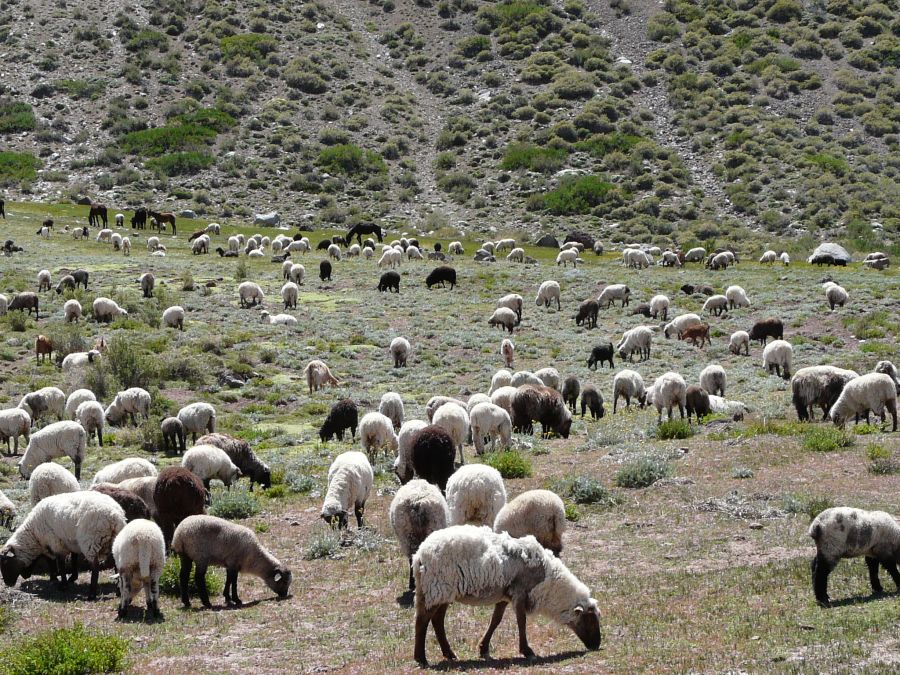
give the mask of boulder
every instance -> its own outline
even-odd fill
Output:
[[[76,203],[79,205],[85,206],[89,206],[93,203],[92,202],[91,198],[85,196],[79,198]]]
[[[280,222],[280,215],[275,211],[267,213],[259,214],[254,214],[254,225],[273,226],[277,226]]]
[[[536,241],[535,245],[541,247],[545,247],[559,249],[559,243],[557,239],[553,236],[549,234],[545,234]]]
[[[190,209],[186,209],[182,210],[178,213],[178,216],[184,218],[189,219],[193,219],[197,217],[197,213]]]
[[[817,247],[808,259],[808,263],[813,264],[820,265],[824,264],[831,265],[845,266],[853,260],[850,255],[844,248],[837,244],[833,243],[823,243]]]
[[[583,244],[584,250],[592,250],[595,242],[595,238],[586,232],[580,231],[571,231],[566,237],[563,243],[567,243],[573,241]]]

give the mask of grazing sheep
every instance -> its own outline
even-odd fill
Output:
[[[407,361],[411,348],[409,341],[403,337],[396,337],[391,342],[389,348],[393,358],[394,368],[405,367],[407,366]]]
[[[900,558],[900,525],[891,514],[881,511],[868,511],[847,507],[832,507],[820,512],[809,526],[808,534],[816,543],[817,553],[811,564],[813,590],[817,602],[822,606],[831,606],[826,585],[830,574],[841,558],[865,557],[873,594],[880,595],[884,592],[878,575],[879,565],[888,571],[896,586],[900,589],[900,571],[896,568]]]
[[[358,424],[358,410],[355,402],[350,399],[342,399],[332,406],[319,431],[319,437],[324,444],[333,437],[342,442],[344,430],[348,428],[354,441]]]
[[[56,291],[58,295],[67,290],[74,290],[76,287],[75,277],[70,274],[66,274],[61,278],[56,287]]]
[[[581,303],[575,318],[576,325],[580,325],[584,324],[587,328],[596,328],[599,309],[599,305],[597,301],[589,298]]]
[[[484,442],[486,438],[490,438],[493,447],[498,437],[502,448],[509,447],[512,433],[511,420],[509,413],[503,408],[491,402],[482,402],[472,407],[470,414],[471,431],[476,454],[481,455],[484,451]]]
[[[327,260],[321,260],[319,267],[319,277],[322,282],[328,281],[332,281],[332,267],[331,263]]]
[[[79,301],[75,299],[71,299],[66,301],[63,308],[64,314],[65,323],[78,322],[82,315],[82,307]]]
[[[88,440],[94,435],[96,435],[99,447],[103,447],[103,442],[104,410],[101,404],[95,401],[84,401],[77,408],[75,417],[77,421],[84,429],[87,435]]]
[[[208,493],[197,476],[182,466],[170,466],[161,470],[156,480],[153,491],[153,503],[157,510],[156,519],[163,532],[168,547],[177,526],[188,516],[205,513]]]
[[[661,294],[659,294],[652,297],[650,303],[650,314],[652,318],[666,321],[667,319],[670,302],[668,297]]]
[[[512,537],[521,538],[529,535],[535,537],[542,546],[559,556],[563,549],[562,539],[567,526],[564,504],[561,498],[550,490],[537,489],[526,491],[507,503],[498,513],[493,525],[494,532],[507,533]]]
[[[268,311],[263,310],[260,314],[260,322],[267,325],[298,325],[298,320],[294,316],[284,313],[271,316]]]
[[[581,386],[577,376],[571,375],[566,378],[563,384],[561,392],[564,400],[569,407],[573,414],[576,412],[576,405],[578,397],[581,391]]]
[[[149,511],[150,515],[156,520],[158,516],[156,506],[153,499],[157,476],[143,476],[139,477],[126,479],[116,485],[117,488],[128,491],[140,498]]]
[[[727,378],[725,370],[717,364],[710,364],[701,371],[699,378],[700,386],[709,394],[714,395],[725,396],[725,391]]]
[[[551,302],[555,299],[557,303],[558,310],[561,310],[560,298],[561,292],[558,282],[551,280],[543,282],[540,287],[536,299],[536,305],[540,307],[542,305],[549,308]]]
[[[281,296],[284,303],[284,309],[296,309],[300,290],[298,285],[291,281],[284,283],[280,291]]]
[[[746,292],[742,287],[736,285],[732,285],[727,287],[725,292],[725,296],[728,300],[728,305],[729,309],[748,307],[750,306],[750,302],[747,297]]]
[[[628,369],[624,369],[616,374],[614,378],[613,385],[614,407],[613,411],[615,415],[617,411],[617,402],[620,397],[624,398],[626,407],[630,407],[631,400],[635,399],[642,409],[647,404],[647,394],[642,376],[638,372]]]
[[[505,339],[501,342],[500,353],[503,357],[505,363],[508,368],[512,367],[514,363],[514,357],[515,347],[513,342],[509,339]]]
[[[242,475],[240,470],[231,460],[225,451],[215,446],[203,444],[195,446],[185,452],[182,458],[181,465],[196,475],[201,481],[206,489],[209,490],[212,478],[220,479],[227,488]]]
[[[125,420],[126,415],[130,418],[132,425],[137,425],[136,414],[147,420],[150,414],[151,398],[150,393],[140,387],[133,387],[117,393],[114,399],[105,412],[106,421],[112,424],[118,424]]]
[[[148,238],[147,243],[147,249],[150,253],[157,251],[160,245],[160,241],[159,237],[153,236]]]
[[[454,241],[449,244],[448,249],[448,253],[455,255],[462,255],[466,252],[461,242],[457,241]]]
[[[70,457],[74,463],[75,473],[76,478],[80,479],[81,466],[85,455],[87,436],[84,428],[76,422],[67,420],[53,423],[31,435],[25,452],[18,464],[19,471],[22,477],[27,480],[35,468],[40,464],[64,456]]]
[[[184,330],[184,325],[185,311],[183,307],[176,305],[167,308],[162,315],[162,322],[165,327],[176,328],[182,331]]]
[[[327,249],[327,253],[330,258],[339,262],[342,258],[342,253],[340,247],[335,244],[331,244]]]
[[[100,363],[101,357],[100,351],[95,350],[91,350],[87,352],[73,352],[67,355],[62,361],[61,366],[63,372],[67,372],[86,367],[90,364]]]
[[[587,363],[589,369],[596,370],[598,364],[602,367],[604,363],[608,361],[610,369],[614,368],[614,352],[613,345],[607,342],[593,347]]]
[[[573,267],[577,268],[578,255],[578,251],[573,249],[561,250],[556,259],[556,263],[558,267],[561,263],[565,267],[570,261],[573,265]]]
[[[706,249],[701,247],[697,247],[691,249],[686,252],[684,258],[686,262],[701,262],[706,259],[707,253]]]
[[[447,504],[450,511],[450,525],[485,525],[492,527],[497,515],[506,503],[506,491],[502,476],[496,469],[483,464],[476,464],[461,467],[447,481],[446,494]]]
[[[511,382],[512,374],[508,369],[501,369],[496,371],[491,380],[491,385],[488,393],[491,395],[501,387],[509,386]]]
[[[849,295],[844,288],[836,284],[832,284],[825,289],[826,298],[829,303],[830,308],[833,312],[836,306],[843,307],[849,298]]]
[[[36,467],[29,478],[28,487],[31,505],[33,506],[46,497],[65,493],[76,492],[81,489],[78,481],[72,473],[60,465],[54,462],[45,462]]]
[[[545,367],[535,372],[534,374],[541,383],[558,391],[560,390],[560,376],[558,370],[552,367]]]
[[[359,527],[363,527],[363,515],[366,502],[373,488],[374,474],[368,458],[362,452],[350,451],[338,455],[331,464],[328,473],[328,486],[320,516],[328,523],[340,529],[347,528],[348,515],[352,507]]]
[[[250,484],[250,491],[253,491],[254,483],[258,483],[263,488],[269,488],[271,484],[271,468],[259,459],[253,451],[247,441],[222,433],[209,433],[197,439],[197,446],[206,445],[214,446],[225,452],[233,463],[240,471],[240,475],[248,477]]]
[[[112,229],[104,228],[99,231],[96,237],[96,242],[109,242],[113,233]]]
[[[885,374],[890,376],[897,386],[898,392],[900,394],[900,377],[898,377],[898,371],[891,361],[883,360],[878,362],[873,370],[875,372]]]
[[[774,372],[786,380],[791,378],[790,369],[792,360],[793,352],[792,346],[787,341],[781,340],[776,340],[771,343],[767,344],[763,351],[763,367],[770,373]]]
[[[779,257],[779,259],[782,263],[784,266],[788,266],[790,263],[790,257],[788,253],[786,252],[782,252]]]
[[[516,316],[515,326],[521,322],[523,307],[523,299],[521,295],[517,294],[507,294],[500,298],[497,303],[497,308],[507,308],[515,312]]]
[[[539,421],[542,426],[542,435],[547,435],[552,431],[563,438],[568,438],[572,421],[572,417],[558,391],[545,386],[535,385],[524,385],[519,387],[512,400],[512,424],[515,431],[533,434],[533,420]]]
[[[404,420],[404,405],[401,396],[395,392],[388,392],[382,395],[379,405],[379,412],[391,420],[395,430],[399,430]]]
[[[96,473],[92,481],[91,486],[102,483],[106,483],[116,485],[127,479],[142,477],[156,477],[158,474],[156,467],[147,460],[142,458],[134,457],[130,457],[108,465]]]
[[[290,281],[298,285],[302,284],[305,273],[305,267],[301,264],[296,264],[292,263],[288,269],[287,278]]]
[[[456,404],[465,409],[467,404],[458,399],[451,397],[438,395],[430,398],[426,404],[425,410],[427,419],[431,422],[436,411],[443,405],[451,402]]]
[[[241,308],[253,307],[264,302],[264,295],[260,286],[254,282],[244,281],[238,286],[238,290]]]
[[[511,262],[517,262],[521,263],[524,262],[525,254],[524,249],[520,247],[515,247],[517,248],[513,248],[507,256],[507,260]]]
[[[749,333],[749,340],[758,341],[765,346],[769,336],[779,340],[783,339],[783,325],[780,319],[774,318],[770,318],[758,321],[754,324]]]
[[[701,418],[709,414],[711,410],[710,405],[709,395],[707,391],[701,387],[694,385],[687,386],[685,397],[685,405],[687,412],[688,421],[690,422],[692,413],[696,415],[698,424]]]
[[[131,256],[131,247],[132,249],[131,241],[129,237],[124,237],[121,244],[122,250],[124,256]]]
[[[49,291],[51,287],[51,274],[48,270],[44,269],[39,272],[37,276],[38,284],[38,292]]]
[[[628,357],[629,361],[633,360],[633,353],[637,351],[642,361],[649,359],[650,355],[653,332],[648,326],[638,326],[625,332],[622,338],[616,347],[616,350],[621,358]]]
[[[411,245],[406,249],[406,253],[408,260],[424,260],[424,257],[421,252],[419,248],[413,245]]]
[[[391,525],[396,535],[401,552],[406,556],[409,562],[409,590],[415,590],[415,582],[412,571],[412,557],[417,551],[422,542],[433,532],[447,527],[450,517],[448,505],[438,488],[424,480],[416,479],[409,482],[399,488],[390,504],[389,515]]]
[[[741,401],[727,400],[719,396],[713,395],[709,395],[709,405],[711,413],[720,414],[724,414],[730,416],[733,421],[742,421],[746,415],[750,412],[749,408]]]
[[[98,297],[93,301],[92,306],[93,316],[95,321],[109,323],[114,319],[121,316],[128,316],[128,312],[114,301],[108,298],[102,297]]]
[[[683,331],[692,326],[702,325],[702,320],[698,315],[693,313],[689,313],[676,317],[673,321],[666,324],[663,331],[665,338],[669,339],[674,335],[678,340],[682,339]]]
[[[224,598],[227,605],[241,606],[242,602],[238,596],[237,587],[238,575],[242,572],[258,577],[280,598],[287,597],[292,580],[292,572],[274,556],[260,542],[256,534],[249,528],[217,517],[204,515],[192,515],[182,521],[175,532],[171,549],[181,557],[180,587],[182,604],[186,607],[190,607],[189,584],[192,566],[196,565],[195,576],[197,589],[204,607],[211,608],[205,577],[209,565],[225,567],[226,571]]]
[[[662,252],[662,256],[658,264],[664,267],[682,267],[683,265],[678,253],[668,250],[664,251],[666,252]]]
[[[203,402],[196,402],[185,406],[180,409],[176,416],[181,421],[186,435],[190,434],[192,438],[192,442],[196,443],[197,434],[212,433],[216,432],[216,413],[215,409],[211,404]]]
[[[658,412],[658,423],[662,423],[662,409],[668,409],[668,420],[672,419],[673,409],[677,404],[682,420],[685,416],[687,386],[683,378],[677,373],[670,371],[657,378],[647,393],[647,399],[652,402]]]
[[[153,291],[155,287],[155,277],[151,272],[146,272],[140,278],[140,285],[144,298],[149,298],[153,297]]]
[[[895,383],[890,376],[882,373],[868,373],[850,380],[845,386],[830,411],[829,416],[836,425],[842,428],[851,415],[860,416],[864,414],[868,423],[870,411],[880,418],[883,424],[886,419],[886,414],[890,414],[893,420],[892,431],[897,431],[898,423],[897,400],[898,396]]]
[[[705,343],[711,344],[711,339],[709,333],[709,324],[701,324],[699,325],[694,325],[687,328],[682,332],[681,337],[684,341],[688,341],[695,346],[702,348]]]
[[[370,461],[374,462],[379,449],[383,449],[387,452],[396,453],[398,449],[398,438],[394,431],[393,421],[385,415],[379,412],[370,412],[363,416],[358,427],[361,443],[368,456]]]
[[[630,288],[624,284],[610,284],[605,287],[598,296],[597,301],[600,307],[607,309],[614,305],[615,300],[621,300],[621,307],[628,306],[630,299]]]
[[[457,274],[454,268],[447,266],[440,266],[433,269],[426,277],[426,286],[430,289],[435,285],[440,284],[442,288],[445,287],[445,283],[449,283],[452,291],[457,283]]]
[[[186,447],[186,434],[181,420],[176,417],[166,417],[161,423],[161,429],[163,441],[163,447],[165,454],[185,453]]]
[[[496,308],[487,323],[491,326],[498,326],[502,329],[506,329],[512,335],[513,330],[517,323],[516,313],[511,309],[504,307]]]
[[[733,254],[731,257],[726,251],[721,253],[713,254],[709,256],[706,262],[706,267],[713,270],[717,270],[726,269],[731,264],[733,264]]]
[[[405,467],[403,463],[395,464],[395,469],[402,482],[404,475],[417,476],[437,486],[441,491],[445,493],[447,482],[455,470],[454,461],[456,451],[453,439],[443,428],[435,425],[428,425],[415,433],[411,439],[411,444]]]
[[[39,298],[37,294],[32,292],[23,292],[15,295],[12,300],[8,302],[7,311],[27,311],[30,316],[33,310],[36,320],[39,318]]]
[[[162,532],[158,525],[149,520],[137,519],[126,524],[113,541],[112,552],[119,578],[119,586],[120,600],[118,610],[119,618],[125,618],[132,599],[143,587],[146,593],[146,610],[152,616],[161,617],[159,606],[159,582],[165,562],[165,544]]]
[[[120,251],[122,247],[123,237],[117,233],[113,233],[110,238],[111,243],[114,251]]]
[[[393,469],[402,484],[409,482],[413,478],[414,472],[412,464],[412,449],[414,440],[419,431],[428,426],[428,423],[420,420],[407,420],[402,426],[398,435],[398,453],[393,464]],[[451,454],[451,474],[452,470],[453,453]]]
[[[583,418],[587,409],[589,409],[593,420],[601,419],[605,414],[603,397],[594,386],[589,384],[585,386],[581,394],[581,417]]]
[[[389,271],[384,273],[380,277],[377,289],[381,292],[389,292],[391,291],[399,293],[400,275],[397,271]]]
[[[736,331],[730,336],[729,345],[729,350],[732,354],[739,355],[743,347],[745,355],[749,356],[749,351],[750,337],[748,332],[744,331]]]
[[[763,253],[758,262],[762,264],[770,263],[774,263],[778,258],[778,254],[772,250],[768,250]]]
[[[728,311],[728,298],[724,295],[713,295],[707,299],[703,306],[702,311],[719,316]]]
[[[29,393],[23,396],[17,407],[24,410],[30,417],[33,425],[46,416],[53,415],[59,420],[63,420],[66,400],[65,394],[59,389],[55,387],[45,387],[37,391]]]
[[[491,622],[478,648],[483,659],[489,657],[491,639],[503,616],[507,604],[512,603],[517,617],[520,652],[531,662],[537,658],[528,643],[526,632],[527,614],[536,612],[568,626],[591,651],[599,648],[601,640],[598,608],[588,589],[555,556],[545,551],[533,537],[517,539],[505,534],[495,534],[490,528],[461,525],[435,531],[422,543],[413,558],[413,572],[416,584],[415,659],[422,667],[427,666],[426,641],[428,623],[432,623],[445,658],[455,660],[456,656],[446,639],[444,621],[447,609],[452,602],[495,605]]]
[[[303,372],[308,385],[310,395],[314,392],[322,388],[327,384],[333,386],[341,384],[332,374],[326,363],[320,360],[314,359],[308,363]]]
[[[463,445],[469,434],[469,418],[465,406],[452,402],[447,402],[436,409],[431,420],[432,424],[445,430],[451,438],[459,453],[460,465],[464,465]]]
[[[21,408],[14,408],[10,409],[0,410],[0,442],[4,442],[7,446],[7,455],[18,455],[19,442],[18,440],[19,436],[23,436],[27,445],[30,439],[30,431],[32,423],[31,417],[27,411]]]
[[[15,506],[11,500],[0,490],[0,527],[3,527],[9,530],[13,530],[12,526],[17,514]]]
[[[512,376],[510,380],[510,386],[514,387],[518,387],[525,384],[543,385],[545,383],[533,373],[529,371],[516,371]]]
[[[53,344],[49,337],[42,335],[38,335],[35,340],[35,351],[36,361],[43,363],[48,356],[52,359]]]
[[[108,483],[100,483],[89,488],[93,491],[109,496],[117,502],[122,508],[125,513],[127,523],[137,519],[148,519],[152,516],[148,505],[137,495],[133,492]]]

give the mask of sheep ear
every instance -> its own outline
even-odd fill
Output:
[[[15,556],[15,552],[11,549],[7,551],[5,555],[6,558],[14,558]]]
[[[277,582],[281,580],[282,576],[280,572],[277,572],[274,576],[274,581],[276,581]]]
[[[584,610],[584,608],[580,606],[576,606],[574,609],[574,612],[578,615],[582,614]]]

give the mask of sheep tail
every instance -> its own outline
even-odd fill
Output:
[[[150,554],[149,547],[143,546],[140,551],[139,556],[139,564],[141,577],[147,580],[150,576]]]

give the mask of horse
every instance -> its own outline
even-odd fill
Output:
[[[156,212],[151,210],[148,212],[150,217],[156,219],[156,220],[160,227],[165,223],[171,223],[173,236],[176,235],[176,217],[174,213],[170,212]]]
[[[352,237],[356,236],[359,244],[362,244],[361,236],[375,234],[377,237],[379,242],[383,242],[383,235],[381,226],[374,223],[359,223],[350,228],[345,238],[347,242],[351,241]]]
[[[2,216],[4,220],[6,219],[5,208],[5,200],[1,199],[0,200],[0,216]]]
[[[107,228],[108,222],[107,207],[101,203],[91,203],[89,214],[89,226],[100,226],[101,219],[103,228]]]
[[[131,225],[133,229],[145,229],[148,214],[146,207],[140,207],[134,211],[135,213],[131,220]]]

